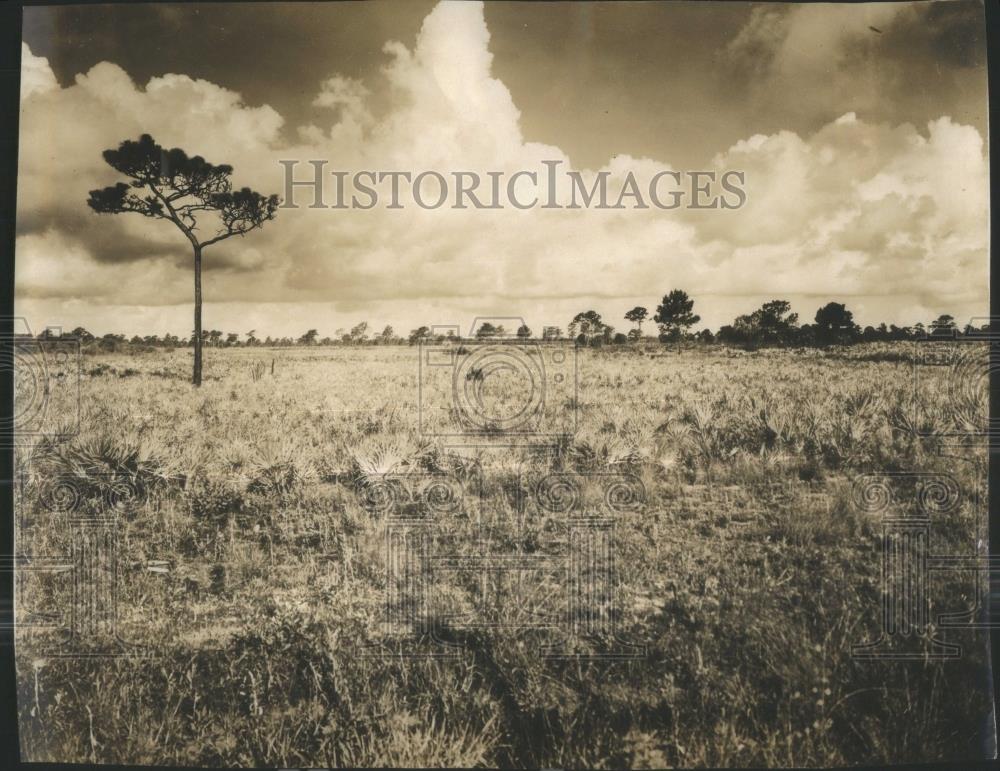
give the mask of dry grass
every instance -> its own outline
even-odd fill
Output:
[[[27,448],[17,460],[28,481],[20,505],[19,552],[52,555],[66,550],[66,530],[42,492],[56,478],[82,479],[86,507],[107,506],[105,488],[127,478],[133,498],[113,506],[121,528],[120,634],[151,655],[117,659],[61,659],[46,654],[54,633],[28,627],[19,634],[17,653],[23,757],[30,761],[305,766],[635,766],[880,764],[984,757],[989,696],[985,636],[953,634],[966,653],[957,662],[855,662],[849,646],[872,638],[879,620],[879,522],[852,504],[851,479],[870,471],[946,472],[957,479],[967,502],[934,524],[936,551],[971,554],[984,517],[971,501],[985,467],[981,453],[958,462],[906,424],[919,414],[930,432],[948,394],[943,382],[932,382],[917,411],[906,357],[778,351],[581,351],[577,434],[551,456],[520,450],[451,449],[418,433],[416,349],[274,350],[274,374],[255,364],[256,351],[210,350],[202,389],[189,386],[190,352],[88,357],[83,387],[81,433],[67,443]],[[646,647],[645,657],[625,662],[543,658],[541,651],[557,632],[511,629],[529,606],[549,607],[560,590],[560,577],[542,573],[479,598],[474,577],[458,571],[434,576],[434,614],[476,609],[507,627],[442,627],[461,652],[455,659],[365,658],[359,653],[378,639],[386,579],[383,522],[364,503],[384,473],[447,474],[483,492],[475,516],[462,507],[446,523],[447,548],[457,554],[486,538],[495,551],[542,553],[560,526],[555,515],[516,502],[550,471],[639,478],[646,504],[619,517],[615,538],[620,589],[615,615],[620,638]],[[68,604],[65,579],[35,575],[23,587],[18,614]],[[936,588],[946,610],[967,606],[974,587],[967,575],[946,577]]]

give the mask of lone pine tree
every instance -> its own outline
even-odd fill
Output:
[[[138,141],[124,140],[116,150],[104,150],[103,159],[130,181],[89,192],[88,205],[99,214],[137,213],[147,217],[170,221],[183,233],[192,246],[194,261],[194,352],[193,385],[200,386],[202,379],[202,303],[201,270],[203,252],[209,246],[236,235],[242,236],[274,218],[279,202],[277,195],[264,196],[248,188],[233,190],[230,178],[234,168],[226,164],[215,165],[198,156],[190,157],[180,148],[165,150],[149,134],[143,134]],[[206,236],[199,232],[199,224],[204,225],[211,221],[212,233]]]

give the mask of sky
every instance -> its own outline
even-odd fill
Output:
[[[630,327],[622,315],[636,304],[653,309],[673,287],[689,291],[704,326],[716,328],[772,299],[788,299],[804,321],[829,300],[845,302],[862,324],[928,322],[945,311],[960,319],[988,313],[988,189],[984,18],[982,2],[778,5],[731,3],[443,3],[403,2],[32,7],[24,10],[15,309],[34,327],[83,325],[95,333],[190,334],[193,292],[190,247],[174,226],[133,215],[97,216],[86,207],[87,191],[119,181],[100,153],[142,133],[234,168],[234,184],[282,194],[282,159],[325,159],[333,169],[517,171],[551,159],[587,173],[607,170],[619,181],[628,171],[739,169],[746,173],[747,206],[733,211],[465,210],[283,210],[261,230],[205,250],[205,327],[284,337],[317,327],[323,337],[362,321],[402,333],[422,324],[470,326],[475,317],[522,317],[532,328],[566,324],[577,312],[594,308],[621,331]]]

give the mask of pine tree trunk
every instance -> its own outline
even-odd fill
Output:
[[[193,386],[200,387],[202,380],[202,299],[201,276],[201,247],[194,247],[194,282],[195,296],[194,319],[194,357]]]

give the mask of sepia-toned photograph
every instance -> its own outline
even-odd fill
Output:
[[[657,2],[373,2],[137,3],[26,6],[22,12],[12,327],[0,336],[0,368],[15,386],[2,444],[14,457],[3,489],[13,497],[12,620],[18,747],[21,763],[234,768],[565,768],[836,767],[985,762],[996,758],[990,603],[1000,564],[990,547],[989,470],[1000,444],[990,409],[990,377],[1000,354],[990,314],[990,202],[985,0],[845,3]]]

